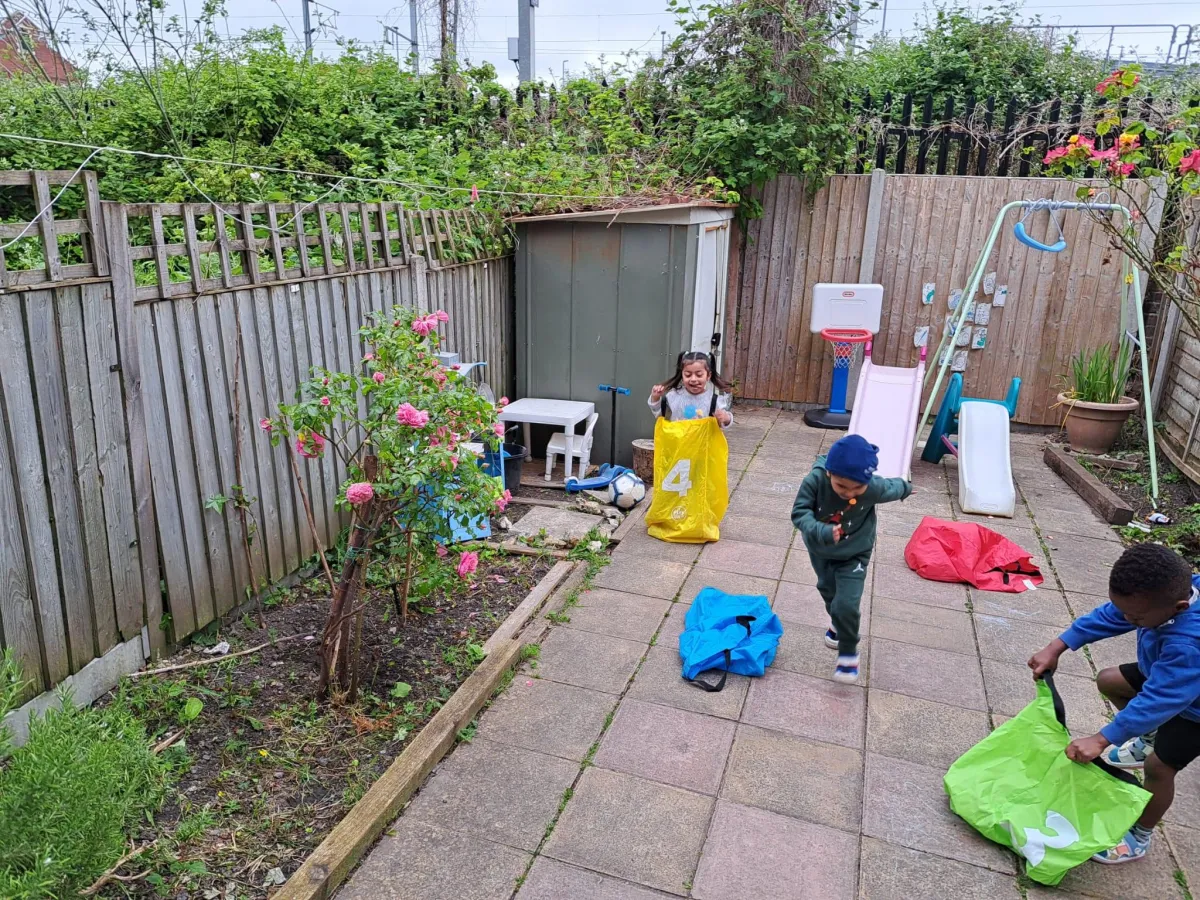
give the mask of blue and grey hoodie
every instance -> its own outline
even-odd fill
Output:
[[[1145,685],[1100,733],[1114,745],[1119,746],[1130,738],[1148,734],[1176,716],[1200,723],[1200,604],[1196,601],[1200,588],[1200,576],[1193,575],[1192,601],[1190,607],[1157,628],[1137,628],[1137,661],[1140,671],[1147,679]],[[1078,619],[1059,637],[1075,652],[1087,644],[1135,630],[1116,606],[1109,602]]]

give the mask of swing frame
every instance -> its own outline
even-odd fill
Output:
[[[936,378],[917,430],[914,442],[914,452],[927,427],[947,370],[951,364],[951,355],[943,352],[947,346],[953,348],[963,327],[967,311],[975,300],[988,262],[1007,214],[1016,208],[1027,211],[1014,229],[1016,238],[1029,247],[1046,252],[1060,252],[1066,249],[1066,240],[1062,237],[1061,224],[1054,217],[1055,211],[1118,212],[1124,215],[1127,227],[1132,227],[1133,217],[1129,209],[1121,204],[1038,199],[1013,201],[1003,206],[998,213],[983,249],[971,273],[966,290],[956,312],[955,324],[951,333],[943,335],[935,354],[940,363],[926,372],[925,385],[936,370]],[[1151,476],[1151,502],[1157,508],[1159,496],[1158,473],[1148,354],[1146,340],[1141,273],[1130,256],[1123,249],[1124,266],[1131,279],[1122,278],[1121,340],[1135,340],[1139,348],[1143,387],[1143,398]],[[1046,245],[1028,236],[1023,227],[1025,217],[1039,210],[1048,210],[1060,230],[1060,241],[1053,245]],[[1137,324],[1136,338],[1125,329],[1129,288],[1131,284]]]

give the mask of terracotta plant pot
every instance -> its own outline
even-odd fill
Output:
[[[1070,445],[1074,450],[1097,454],[1107,453],[1116,441],[1127,419],[1140,405],[1138,401],[1124,395],[1118,403],[1099,403],[1074,400],[1060,392],[1058,402],[1066,412],[1066,429]]]

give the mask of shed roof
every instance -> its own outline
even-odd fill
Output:
[[[565,221],[612,224],[617,222],[680,225],[700,224],[731,219],[736,205],[704,200],[690,202],[637,206],[531,216],[515,217],[509,220],[514,224],[546,223],[560,221]]]

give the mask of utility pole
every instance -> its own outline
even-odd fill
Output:
[[[519,80],[522,84],[533,81],[536,76],[536,62],[535,55],[536,49],[534,15],[534,10],[538,5],[539,0],[518,0],[518,17],[519,23],[518,36],[519,58]]]
[[[449,0],[439,0],[439,27],[440,51],[443,68],[448,64],[449,58],[449,25],[448,21],[449,9]]]
[[[405,35],[393,26],[385,25],[384,29],[386,42],[395,46],[396,54],[397,67],[402,67],[402,57],[401,50],[402,42],[409,45],[414,74],[419,74],[419,45],[417,39]]]
[[[312,51],[312,42],[313,30],[311,22],[310,7],[311,0],[301,0],[303,13],[303,30],[307,57],[311,57]]]

